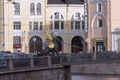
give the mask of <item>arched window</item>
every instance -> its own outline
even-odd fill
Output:
[[[50,27],[51,25],[50,29],[59,30],[65,29],[64,28],[64,24],[63,15],[58,12],[56,12],[52,15],[51,16],[51,20],[50,25],[51,23]]]
[[[31,15],[35,15],[35,5],[36,4],[32,3],[30,5],[30,13]]]
[[[39,3],[37,3],[37,15],[41,15],[41,4]]]
[[[81,13],[78,12],[76,13],[73,15],[72,14],[71,23],[71,30],[84,30],[84,19],[83,21],[84,17]]]
[[[16,15],[20,15],[20,4],[19,3],[15,3],[14,6],[14,14]]]

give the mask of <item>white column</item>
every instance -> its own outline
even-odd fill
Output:
[[[116,51],[116,34],[112,34],[112,51]]]

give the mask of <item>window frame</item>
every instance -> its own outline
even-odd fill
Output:
[[[36,21],[34,22],[33,23],[34,27],[33,25],[33,30],[38,30],[39,29],[38,26],[38,22]]]
[[[84,15],[79,12],[76,12],[76,13],[72,15],[71,20],[71,30],[84,30],[85,28],[84,29],[85,25],[84,27],[85,23],[83,19],[84,16],[82,16]]]
[[[21,22],[19,22],[15,21],[14,23],[13,21],[13,29],[16,30],[21,30]]]
[[[41,3],[37,3],[37,7],[36,12],[37,10],[37,15],[41,15]]]
[[[32,30],[32,22],[30,20],[29,25],[29,30]]]
[[[30,3],[30,15],[35,15],[35,4],[34,3]]]
[[[98,27],[103,27],[103,20],[102,19],[98,19],[97,24]]]
[[[17,49],[23,47],[21,46],[22,44],[22,37],[20,36],[14,36],[13,39],[13,49]]]
[[[101,3],[97,3],[97,12],[102,12],[102,4]]]
[[[14,15],[20,15],[20,3],[16,2],[14,5]]]
[[[62,19],[64,19],[62,14],[58,13],[60,12],[55,12],[52,16],[51,14],[50,20],[51,18],[50,25],[50,30],[63,30],[64,28],[64,20]],[[56,24],[57,24],[57,25],[56,26]]]

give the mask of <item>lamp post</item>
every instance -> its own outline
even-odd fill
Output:
[[[34,55],[35,53],[36,48],[35,47],[36,37],[33,37],[34,47]]]

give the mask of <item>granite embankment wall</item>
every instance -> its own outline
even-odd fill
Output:
[[[112,62],[114,63],[109,62],[105,63],[106,62],[99,62],[101,63],[96,63],[92,64],[94,63],[82,64],[76,65],[72,65],[71,70],[72,76],[72,80],[120,80],[120,62]]]
[[[5,71],[0,73],[0,80],[70,80],[70,75],[68,78],[68,74],[69,72],[70,74],[69,69],[68,67],[58,66],[53,66],[51,67],[41,68],[27,69],[22,69],[10,71]]]

